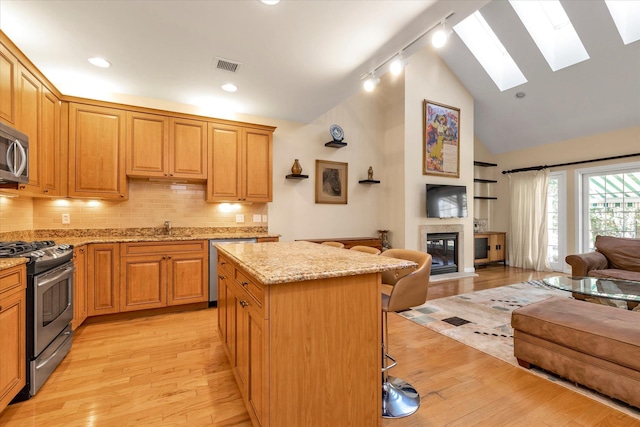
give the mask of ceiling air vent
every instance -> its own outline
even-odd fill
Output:
[[[216,60],[216,68],[220,70],[228,71],[233,73],[237,73],[242,63],[234,61],[217,57],[216,56],[215,62]]]

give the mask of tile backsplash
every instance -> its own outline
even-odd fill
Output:
[[[163,226],[165,221],[171,221],[173,227],[220,227],[267,226],[268,204],[239,204],[209,203],[205,202],[206,185],[149,181],[143,180],[129,180],[129,199],[125,201],[91,200],[82,199],[12,198],[1,200],[0,211],[0,232],[20,230],[113,228],[138,228]],[[62,214],[69,214],[70,224],[62,224]],[[238,223],[235,219],[238,214],[244,215],[244,223]],[[26,226],[31,222],[33,227]]]

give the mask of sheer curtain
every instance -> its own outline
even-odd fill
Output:
[[[510,266],[531,269],[538,271],[551,271],[551,267],[547,258],[547,188],[549,176],[549,169],[537,171],[522,172],[509,175],[511,208],[510,242],[508,249]]]

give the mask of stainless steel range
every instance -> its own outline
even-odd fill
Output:
[[[29,399],[36,393],[70,350],[73,333],[71,326],[73,315],[73,275],[75,268],[73,262],[73,247],[69,245],[57,245],[52,241],[26,242],[18,241],[16,242],[0,242],[0,258],[13,257],[21,257],[30,258],[27,264],[26,321],[26,330],[27,380],[26,385],[12,402],[17,402]]]

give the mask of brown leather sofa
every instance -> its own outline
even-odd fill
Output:
[[[554,297],[513,310],[511,324],[514,329],[514,354],[521,366],[528,368],[533,365],[640,408],[640,331],[640,313],[598,304],[565,298]]]
[[[566,256],[565,260],[572,268],[572,276],[588,276],[600,278],[609,278],[636,281],[640,281],[640,239],[623,238],[607,236],[596,236],[595,244],[596,252]]]

